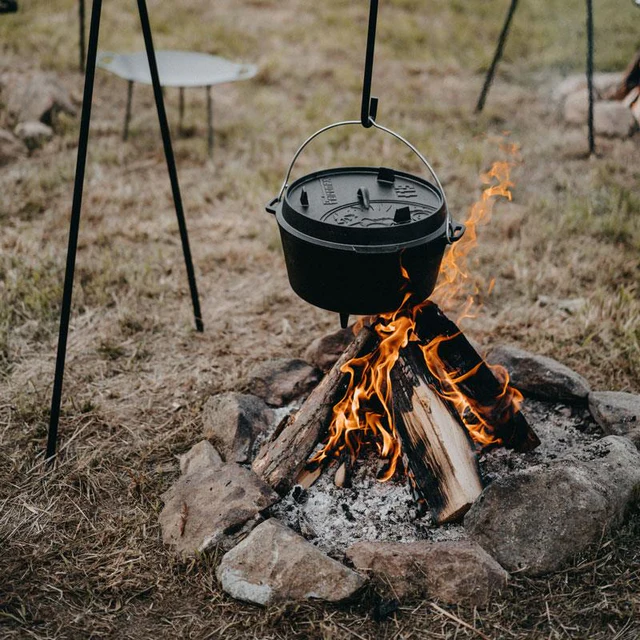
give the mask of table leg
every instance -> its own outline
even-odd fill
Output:
[[[207,98],[207,113],[208,135],[207,142],[208,140],[208,154],[210,158],[213,158],[213,110],[211,90],[211,86],[206,86]]]
[[[131,115],[132,98],[133,88],[133,81],[128,81],[127,97],[124,126],[122,138],[125,142],[128,138],[128,134]]]
[[[84,73],[85,69],[85,0],[79,0],[78,11],[79,9],[79,68],[81,73]]]
[[[184,130],[183,131],[184,108],[184,88],[180,86],[179,91],[179,134],[183,136]]]

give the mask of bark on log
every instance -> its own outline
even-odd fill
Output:
[[[483,488],[474,447],[465,427],[454,408],[436,392],[437,382],[429,373],[418,345],[414,341],[403,350],[392,372],[392,377],[395,427],[402,443],[403,461],[413,480],[414,486],[420,496],[426,500],[438,524],[459,520],[468,510],[481,493]]]
[[[494,430],[494,435],[502,440],[503,446],[520,452],[529,451],[537,447],[541,442],[529,425],[524,415],[502,394],[504,385],[494,374],[454,322],[448,319],[434,303],[429,303],[420,312],[416,320],[416,333],[421,343],[426,345],[440,336],[450,338],[439,343],[437,353],[447,373],[452,374],[460,381],[455,385],[470,402],[473,408]]]
[[[332,368],[311,393],[298,412],[291,416],[280,425],[268,442],[263,445],[252,465],[252,470],[282,495],[289,490],[304,467],[317,444],[322,440],[326,433],[334,405],[346,391],[348,376],[340,370],[343,364],[355,357],[359,357],[371,352],[377,344],[377,336],[369,329],[364,327],[352,342]]]

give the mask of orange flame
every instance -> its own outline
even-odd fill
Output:
[[[310,462],[323,464],[347,454],[355,461],[363,446],[373,445],[387,464],[379,479],[385,481],[393,477],[398,467],[401,454],[401,445],[394,425],[392,407],[391,372],[403,348],[412,340],[418,339],[414,332],[417,314],[427,301],[414,305],[410,302],[411,294],[406,292],[402,305],[394,312],[377,316],[371,327],[380,339],[378,346],[372,353],[351,360],[342,366],[342,371],[348,374],[348,387],[344,396],[334,407],[328,440]],[[467,257],[477,243],[477,227],[489,221],[497,197],[511,198],[510,163],[497,161],[481,179],[486,186],[480,199],[470,209],[463,238],[450,247],[441,264],[441,281],[434,291],[434,297],[440,306],[448,308],[464,297],[458,319],[470,316],[477,290],[470,291],[471,281]],[[503,385],[502,392],[492,403],[491,411],[466,397],[461,389],[465,380],[475,375],[482,362],[468,372],[448,372],[438,354],[438,345],[457,336],[442,336],[421,347],[428,369],[441,386],[439,393],[454,405],[473,439],[481,446],[501,443],[493,434],[495,426],[494,419],[508,419],[518,410],[522,396],[508,384],[508,374],[501,367],[491,367]],[[518,149],[513,145],[506,149],[513,154]],[[408,273],[402,268],[403,274],[408,284]],[[361,320],[356,326],[356,332],[363,325]]]

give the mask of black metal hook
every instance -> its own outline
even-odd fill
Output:
[[[378,8],[378,0],[371,0],[370,5],[367,42],[362,96],[361,113],[361,122],[364,128],[368,128],[372,126],[371,120],[375,120],[377,112],[378,98],[371,96],[371,87],[373,68],[374,55]]]

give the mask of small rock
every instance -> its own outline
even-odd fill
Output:
[[[506,586],[508,575],[496,561],[477,544],[467,541],[456,541],[436,542],[419,541],[407,543],[393,542],[359,542],[348,549],[346,555],[358,571],[371,574],[386,594],[401,599],[408,597],[421,597],[436,598],[446,603],[482,606],[488,602],[492,594]]]
[[[216,450],[206,439],[194,445],[186,454],[179,456],[180,470],[183,475],[209,469],[216,469],[222,466],[223,462],[219,454]]]
[[[0,167],[4,166],[27,155],[27,148],[23,143],[10,132],[0,128]]]
[[[582,125],[587,123],[589,97],[587,89],[583,88],[570,94],[567,98],[564,105],[564,117],[567,123]]]
[[[312,364],[325,373],[329,371],[342,354],[346,348],[354,339],[353,327],[352,326],[325,335],[315,339],[307,348],[304,355],[305,360]]]
[[[14,131],[15,135],[22,140],[30,151],[37,149],[53,137],[53,131],[51,127],[39,121],[31,121],[27,122],[23,122],[17,125]]]
[[[498,479],[488,486],[465,517],[464,524],[471,537],[494,557],[508,571],[519,571],[526,575],[539,575],[562,568],[571,558],[599,540],[603,533],[619,525],[628,509],[637,498],[640,487],[640,454],[628,439],[617,436],[608,436],[547,465],[536,466]]]
[[[257,436],[267,430],[274,419],[274,412],[265,403],[262,399],[252,395],[232,392],[210,396],[203,409],[204,437],[211,441],[223,455],[226,461],[230,462],[245,463],[250,459],[253,446]]]
[[[278,500],[278,495],[252,472],[235,464],[227,464],[216,468],[201,468],[180,477],[172,487],[161,496],[165,505],[159,517],[164,543],[175,546],[177,551],[185,555],[205,551],[218,544],[228,547],[237,535],[254,525],[259,514]]]
[[[554,307],[570,315],[577,313],[584,309],[587,305],[587,300],[584,298],[564,298],[560,299],[542,295],[538,297],[539,304],[544,307],[547,306]],[[584,139],[584,135],[580,137]]]
[[[327,556],[299,535],[275,519],[269,519],[255,528],[252,533],[223,557],[216,574],[225,592],[238,599],[257,604],[266,605],[286,601],[323,600],[331,602],[339,602],[353,596],[365,583],[365,579],[354,571]]]
[[[588,398],[590,414],[602,428],[606,434],[625,435],[634,429],[640,427],[640,395],[622,392],[591,392]]]
[[[626,138],[630,136],[637,128],[637,122],[631,110],[619,101],[599,101],[594,106],[594,128],[596,133],[605,137]]]
[[[582,130],[571,129],[565,133],[562,137],[558,139],[558,149],[563,158],[572,160],[579,159],[586,159],[590,154],[588,135]]]
[[[320,381],[322,374],[319,370],[302,360],[298,359],[275,359],[263,363],[252,376],[248,383],[249,391],[265,400],[267,404],[278,407],[286,405],[291,401],[311,391]]]
[[[626,434],[625,437],[629,439],[636,447],[638,449],[640,449],[640,427],[637,427]]]
[[[586,400],[590,390],[588,382],[581,376],[568,367],[549,357],[541,356],[510,346],[505,345],[492,348],[487,354],[487,361],[492,364],[498,364],[504,366],[510,375],[511,383],[523,393],[551,400],[580,401]]]
[[[76,112],[70,94],[53,73],[43,72],[34,72],[32,73],[6,73],[0,80],[2,87],[2,98],[10,117],[14,123],[37,121],[50,125],[54,122],[56,113],[64,112],[74,116]]]

